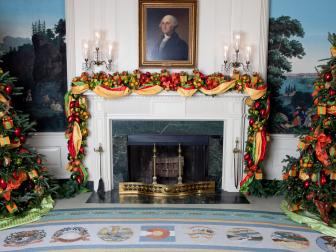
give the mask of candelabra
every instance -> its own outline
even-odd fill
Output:
[[[99,67],[101,66],[105,66],[108,71],[112,71],[112,64],[113,60],[112,49],[112,44],[108,44],[108,51],[106,59],[102,59],[104,56],[102,52],[100,51],[103,50],[100,46],[100,35],[97,31],[95,34],[95,42],[93,54],[92,58],[90,57],[89,52],[90,50],[89,43],[84,43],[83,48],[84,59],[83,70],[87,71],[89,70],[93,70],[95,66]]]
[[[229,48],[228,46],[224,46],[224,61],[223,68],[225,72],[229,72],[232,68],[235,70],[241,68],[246,72],[251,72],[250,65],[251,47],[247,46],[246,49],[246,53],[245,62],[241,59],[240,54],[240,35],[236,35],[235,38],[233,49],[234,49],[234,54],[232,62],[228,60],[228,54]]]

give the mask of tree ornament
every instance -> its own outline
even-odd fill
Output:
[[[21,159],[23,158],[17,158],[15,163],[17,164],[15,165],[21,165],[23,160]]]
[[[333,77],[331,72],[326,72],[323,77],[325,82],[329,82],[332,81]]]
[[[26,139],[26,136],[22,135],[18,138],[20,139],[20,143],[25,143]]]
[[[10,165],[12,160],[11,159],[9,156],[4,156],[3,166],[4,165],[6,167]]]
[[[39,166],[42,162],[41,158],[39,156],[36,161]]]
[[[5,180],[2,178],[0,180],[0,189],[1,187],[4,191],[7,187],[7,184]]]
[[[249,125],[251,126],[255,123],[254,119],[251,118],[249,121]]]
[[[335,90],[331,88],[329,90],[329,96],[335,96],[336,92],[336,90]]]
[[[322,186],[326,184],[327,182],[326,176],[324,175],[322,175],[320,179],[320,185],[322,185]]]
[[[10,116],[4,116],[2,120],[3,124],[3,127],[8,130],[9,129],[13,128],[14,125],[13,120]]]
[[[17,127],[19,128],[15,128],[14,132],[15,136],[20,137],[21,136],[21,132],[22,132],[21,128]]]
[[[70,177],[72,180],[76,180],[76,179],[78,175],[76,173],[72,173]]]
[[[310,183],[308,182],[310,181],[305,181],[304,183],[304,187],[305,189],[309,188]]]
[[[11,95],[13,90],[13,87],[10,85],[8,85],[5,87],[5,91],[7,95]]]

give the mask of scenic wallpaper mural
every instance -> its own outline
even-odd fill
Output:
[[[308,130],[310,123],[310,115],[312,112],[312,99],[311,94],[313,90],[313,83],[317,74],[315,67],[321,64],[320,60],[330,57],[329,50],[330,45],[327,39],[329,32],[335,32],[336,14],[335,16],[336,1],[332,0],[317,1],[313,0],[270,0],[269,41],[268,64],[268,83],[270,84],[272,101],[272,111],[270,121],[270,130],[272,133],[287,134],[300,134],[304,133]]]
[[[0,61],[0,66],[6,71],[10,71],[10,74],[18,78],[16,85],[23,87],[23,96],[17,97],[14,103],[16,107],[31,115],[31,118],[37,122],[36,130],[42,132],[65,131],[64,105],[63,98],[67,88],[66,62],[65,27],[65,11],[64,0],[0,0]]]

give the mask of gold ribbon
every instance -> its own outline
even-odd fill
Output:
[[[96,86],[93,91],[98,95],[107,98],[118,98],[129,95],[130,94],[130,90],[127,86],[124,90],[111,90],[100,86]]]
[[[261,154],[262,142],[262,135],[261,131],[258,131],[255,135],[255,151],[254,160],[254,164],[258,164]]]
[[[161,86],[157,85],[154,86],[146,88],[138,89],[139,90],[134,90],[133,92],[139,95],[154,95],[161,92],[164,89]]]
[[[231,80],[233,81],[225,82],[224,82],[219,85],[215,88],[210,90],[208,90],[202,87],[200,90],[201,92],[207,95],[215,95],[224,93],[230,89],[235,86],[236,82],[236,80]]]
[[[8,101],[0,92],[0,102],[5,104],[8,105]]]
[[[71,88],[71,92],[74,94],[81,94],[88,90],[89,89],[89,85],[87,84],[83,84],[85,85],[77,86],[72,86]]]
[[[73,138],[73,143],[76,154],[77,155],[81,146],[82,138],[82,136],[80,128],[77,122],[74,122],[72,138]]]
[[[266,94],[267,90],[267,87],[266,87],[262,89],[255,89],[247,87],[245,87],[245,92],[249,95],[252,100],[257,100]]]
[[[190,97],[194,95],[197,91],[197,89],[190,89],[178,88],[177,91],[178,94],[185,97]]]
[[[332,57],[336,57],[336,47],[334,46],[330,48],[330,50]]]

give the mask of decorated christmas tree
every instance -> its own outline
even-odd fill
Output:
[[[32,130],[34,123],[30,122],[28,115],[16,110],[12,106],[11,95],[19,94],[20,89],[13,86],[15,78],[11,77],[8,72],[4,73],[2,69],[0,69],[0,164],[0,217],[15,216],[26,213],[30,210],[34,208],[34,217],[44,209],[50,208],[50,204],[46,207],[46,202],[50,202],[50,195],[49,179],[47,175],[47,168],[43,166],[41,158],[36,152],[29,150],[25,143],[27,134]],[[4,218],[0,224],[0,228],[6,227],[6,223],[3,223]]]
[[[311,126],[309,134],[301,136],[298,146],[301,155],[297,158],[287,157],[287,165],[284,169],[283,177],[284,181],[284,190],[287,207],[291,212],[285,209],[291,218],[294,216],[293,211],[296,215],[295,219],[301,222],[305,222],[301,217],[307,217],[306,212],[320,217],[323,222],[329,225],[333,224],[336,219],[336,138],[336,34],[329,34],[328,39],[332,45],[331,50],[331,58],[326,59],[326,64],[318,67],[318,77],[314,84],[314,90],[312,94],[314,102],[315,113],[311,117]]]

